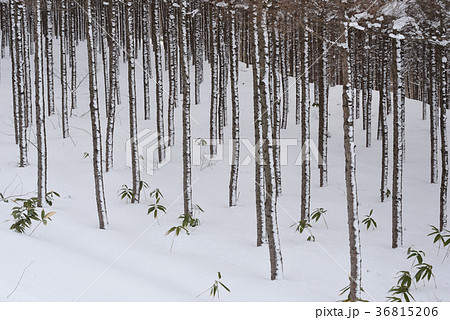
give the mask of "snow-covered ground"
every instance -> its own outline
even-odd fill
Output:
[[[256,219],[254,205],[254,164],[241,167],[239,178],[240,199],[237,208],[227,208],[229,179],[228,146],[226,141],[224,159],[209,167],[193,169],[193,201],[206,211],[198,216],[202,223],[189,236],[182,234],[176,238],[170,252],[173,235],[165,236],[166,231],[180,222],[176,219],[182,214],[181,107],[176,110],[176,146],[171,150],[172,160],[152,176],[142,173],[141,178],[150,185],[140,205],[132,205],[118,198],[117,193],[123,184],[131,185],[131,171],[126,166],[126,143],[128,131],[127,69],[122,63],[121,70],[122,104],[118,107],[115,142],[115,169],[105,175],[106,193],[110,230],[98,230],[91,160],[85,153],[92,153],[88,99],[88,83],[86,78],[80,87],[78,108],[70,119],[70,139],[62,140],[59,115],[47,119],[49,189],[62,194],[49,211],[57,211],[48,226],[40,226],[32,236],[19,234],[9,230],[10,222],[0,223],[0,301],[171,301],[210,301],[209,293],[198,296],[213,284],[219,270],[231,293],[221,290],[220,299],[226,301],[340,301],[339,291],[348,284],[349,256],[345,191],[341,98],[341,87],[330,89],[329,186],[320,189],[317,163],[313,160],[312,173],[311,208],[327,208],[328,230],[323,221],[312,224],[316,242],[307,242],[305,234],[299,235],[291,226],[300,217],[300,167],[295,165],[300,147],[290,147],[288,165],[283,167],[283,195],[279,198],[278,217],[284,266],[284,281],[270,281],[268,248],[256,248]],[[437,255],[437,248],[427,236],[431,226],[439,223],[439,186],[429,184],[429,121],[421,121],[421,102],[407,100],[406,157],[404,180],[404,248],[391,250],[391,201],[379,203],[380,157],[381,144],[376,139],[377,108],[378,100],[375,92],[373,104],[373,147],[366,149],[361,119],[356,121],[358,195],[360,219],[372,209],[379,228],[368,231],[361,225],[364,299],[384,302],[388,290],[396,283],[395,276],[399,270],[410,270],[411,261],[406,259],[406,248],[413,246],[426,252],[425,262],[432,264],[436,280],[411,290],[417,301],[450,301],[450,259],[442,263],[444,252]],[[18,169],[18,148],[14,143],[9,59],[1,60],[0,110],[0,191],[6,196],[27,194],[32,197],[36,184],[36,148],[29,142],[30,166]],[[242,137],[253,141],[252,72],[242,64],[239,72]],[[209,67],[205,66],[205,81],[202,86],[202,104],[192,107],[192,124],[193,138],[209,138]],[[157,187],[165,194],[162,203],[170,210],[156,222],[152,215],[147,215],[147,208],[152,201],[147,193]],[[292,86],[288,129],[281,132],[283,138],[300,139],[300,127],[295,125],[294,90]],[[80,80],[87,74],[87,67],[84,48],[80,48],[78,62]],[[1,202],[0,207],[0,221],[11,219],[10,211],[13,204]],[[317,141],[318,111],[312,108],[312,137]],[[139,121],[139,129],[156,130],[155,121]],[[138,94],[139,119],[143,119],[143,95]],[[103,77],[99,69],[100,100],[103,101]],[[23,271],[31,263],[14,294],[7,298],[16,286]],[[59,82],[57,82],[56,105],[60,107]],[[138,74],[138,92],[142,92],[141,70]],[[31,142],[35,141],[35,132],[33,128],[29,133]],[[102,104],[103,132],[105,128],[105,111]],[[231,128],[227,126],[225,141],[230,137]],[[243,146],[242,159],[250,154]],[[387,118],[392,128],[392,115]]]

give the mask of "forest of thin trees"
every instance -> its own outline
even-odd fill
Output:
[[[317,140],[319,152],[320,186],[326,188],[328,183],[329,87],[342,86],[342,127],[345,158],[345,175],[351,269],[349,273],[351,301],[361,300],[362,284],[355,135],[364,135],[366,148],[372,148],[372,139],[381,140],[380,186],[379,199],[383,202],[392,197],[392,248],[401,247],[403,242],[403,214],[402,193],[404,164],[410,142],[405,134],[405,99],[420,100],[423,106],[422,118],[429,122],[430,162],[422,165],[429,167],[430,183],[440,184],[440,230],[447,228],[447,202],[449,169],[447,129],[450,2],[443,0],[370,1],[366,0],[222,0],[12,0],[0,2],[1,57],[11,60],[12,113],[20,168],[28,165],[29,142],[26,135],[35,127],[37,142],[37,189],[39,202],[43,205],[48,188],[47,167],[46,118],[60,116],[63,139],[70,138],[71,111],[78,107],[77,92],[81,79],[77,71],[83,63],[89,69],[89,103],[92,128],[92,159],[99,229],[108,228],[108,219],[103,177],[114,167],[114,134],[117,105],[126,105],[129,111],[129,129],[133,202],[140,202],[141,176],[139,169],[138,125],[140,109],[146,121],[150,119],[151,110],[156,110],[153,121],[158,137],[158,162],[164,161],[167,147],[174,146],[176,134],[183,138],[183,180],[184,216],[193,216],[191,165],[191,109],[202,102],[209,104],[209,155],[216,156],[218,145],[224,144],[224,130],[230,130],[233,141],[228,200],[229,207],[238,205],[241,126],[248,125],[240,120],[239,69],[247,66],[253,74],[253,101],[254,119],[256,246],[268,246],[272,280],[282,279],[283,263],[277,217],[277,199],[283,194],[279,142],[282,131],[288,128],[288,114],[293,112],[303,147],[301,173],[297,180],[301,189],[298,217],[304,224],[311,220],[311,156],[308,144],[311,139]],[[311,107],[318,107],[319,123],[318,132],[312,132],[310,124]],[[175,108],[182,108],[182,132],[175,132]],[[87,60],[77,58],[77,47],[87,48]],[[127,72],[127,82],[119,83],[120,63]],[[142,73],[142,91],[136,89],[136,73]],[[201,101],[201,90],[210,91],[210,101]],[[378,122],[372,123],[372,108],[377,108]],[[126,102],[120,94],[120,87],[128,88]],[[373,91],[378,91],[380,97],[377,106],[373,101]],[[205,72],[211,72],[211,83],[204,83]],[[61,89],[61,99],[55,99],[55,87]],[[289,101],[289,93],[295,90],[295,101]],[[137,103],[137,95],[143,95],[143,106]],[[99,87],[99,75],[103,76],[104,87]],[[155,91],[151,92],[150,82],[155,82]],[[169,83],[168,93],[164,90],[163,83]],[[106,128],[106,137],[102,137],[102,126]],[[294,79],[295,85],[290,88],[289,79]],[[356,119],[361,119],[362,126],[357,125]],[[393,122],[387,123],[391,113]],[[60,60],[54,60],[56,51]]]

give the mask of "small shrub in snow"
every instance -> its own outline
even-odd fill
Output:
[[[231,292],[231,290],[221,281],[222,277],[220,272],[218,272],[218,278],[214,281],[213,285],[197,296],[198,297],[202,295],[208,291],[210,291],[210,295],[213,299],[217,296],[218,299],[220,299],[219,289],[222,287],[224,289],[228,292]]]
[[[119,189],[118,194],[118,195],[121,200],[126,199],[127,201],[127,202],[132,200],[134,196],[134,194],[133,190],[126,185],[122,185],[121,189]],[[146,190],[149,186],[146,182],[142,181],[140,181],[139,186],[139,192],[140,192],[145,188]]]
[[[164,215],[167,211],[166,207],[160,204],[160,200],[164,197],[163,196],[160,190],[158,188],[153,191],[150,194],[151,197],[156,199],[156,203],[151,204],[149,207],[147,214],[149,214],[153,213],[153,215],[155,219],[157,218],[159,213],[162,212]]]
[[[424,281],[424,285],[426,285],[426,281],[431,281],[432,277],[436,285],[435,277],[433,273],[433,266],[429,264],[424,262],[425,253],[423,251],[414,249],[413,247],[409,247],[407,251],[407,259],[413,259],[413,263],[412,268],[414,268],[415,273],[413,277],[409,271],[402,271],[398,272],[397,280],[397,284],[391,288],[388,292],[392,294],[391,296],[387,297],[387,301],[392,302],[408,302],[415,301],[414,297],[410,291],[412,285],[416,286],[415,285],[422,280]]]
[[[373,217],[372,216],[373,212],[373,208],[368,215],[366,215],[362,221],[366,227],[368,231],[372,226],[373,231],[374,230],[377,228],[377,224]]]
[[[194,228],[200,225],[200,220],[196,217],[200,212],[204,212],[204,211],[200,206],[196,204],[193,208],[193,214],[187,216],[183,214],[177,218],[182,220],[181,221],[181,225],[175,226],[174,226],[167,231],[166,234],[167,235],[174,233],[174,238],[173,238],[170,250],[171,251],[173,247],[174,239],[175,241],[175,236],[179,236],[179,234],[183,231],[187,234],[185,235],[190,235],[189,228],[188,230],[189,227]]]
[[[432,228],[432,232],[427,235],[430,236],[434,236],[433,243],[438,243],[438,250],[440,250],[442,245],[443,248],[447,248],[447,251],[444,257],[444,260],[449,256],[450,252],[450,231],[446,230],[440,231],[437,227],[433,226],[429,226]]]
[[[30,235],[42,224],[47,225],[48,221],[51,221],[51,217],[56,213],[52,212],[47,213],[41,206],[36,196],[28,199],[17,198],[12,200],[18,205],[13,208],[11,214],[14,219],[14,223],[10,226],[10,230],[13,230],[19,233],[25,233],[26,230],[31,227],[33,221],[39,221],[39,223],[33,230]],[[47,193],[45,197],[48,204],[51,205],[53,204],[53,199],[55,196],[60,197],[59,193],[52,191]]]
[[[309,235],[307,238],[307,241],[314,242],[315,242],[316,239],[311,230],[312,227],[311,224],[304,220],[300,220],[300,221],[295,223],[290,226],[292,227],[296,227],[295,231],[301,234],[306,231],[310,234]]]
[[[327,210],[323,208],[317,208],[312,212],[311,219],[314,220],[316,222],[318,222],[319,219],[322,218],[328,230],[328,226],[325,217],[327,213]]]

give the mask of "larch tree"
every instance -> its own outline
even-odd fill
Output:
[[[129,0],[126,3],[126,29],[127,45],[128,67],[128,84],[129,106],[130,136],[130,142],[131,150],[127,150],[127,152],[131,152],[132,188],[133,195],[131,201],[132,203],[139,202],[140,198],[140,171],[138,141],[138,128],[136,94],[135,67],[135,46],[134,25],[133,21],[134,15],[134,5],[133,1]]]
[[[252,7],[252,28],[251,32],[252,48],[252,58],[253,62],[252,66],[253,74],[253,93],[254,115],[255,156],[255,196],[257,231],[257,240],[256,242],[258,247],[267,241],[265,223],[265,189],[263,147],[263,134],[262,117],[260,84],[261,75],[260,68],[259,43],[258,20],[258,7],[254,4]]]
[[[356,169],[356,154],[354,118],[352,103],[352,90],[350,80],[351,67],[350,63],[348,37],[348,22],[344,22],[345,31],[343,49],[342,49],[343,91],[342,100],[345,161],[345,177],[346,185],[347,207],[349,235],[350,255],[350,286],[349,297],[351,301],[356,301],[361,299],[361,294],[362,290],[361,285],[361,264],[361,248],[358,209]]]
[[[43,44],[42,35],[41,0],[36,0],[34,3],[34,10],[35,20],[34,25],[35,63],[34,69],[35,73],[35,94],[36,128],[37,152],[38,152],[37,163],[38,168],[37,173],[37,184],[38,202],[43,206],[47,192],[47,154],[46,135],[45,120],[44,95],[43,76],[42,72],[43,68],[42,42]]]
[[[238,184],[239,162],[240,145],[239,118],[240,113],[239,106],[238,75],[239,71],[238,64],[238,40],[236,16],[236,8],[233,0],[231,4],[230,13],[231,17],[230,26],[231,24],[230,33],[231,42],[230,63],[231,89],[232,101],[232,141],[233,147],[229,189],[229,206],[232,207],[237,205],[238,195]]]
[[[183,187],[184,209],[184,213],[185,217],[191,217],[193,213],[192,195],[191,160],[191,146],[190,103],[190,86],[189,63],[189,54],[187,42],[188,35],[186,23],[187,23],[188,0],[180,0],[180,57],[183,97],[182,115],[183,127]]]
[[[269,87],[269,39],[267,21],[267,1],[260,1],[259,16],[259,45],[260,67],[260,88],[261,100],[262,122],[263,157],[264,161],[265,195],[265,217],[266,231],[268,243],[271,271],[271,280],[282,280],[283,266],[277,219],[277,202],[275,172],[274,161],[273,157],[274,151],[272,129],[272,111],[270,106]]]
[[[96,65],[94,55],[93,21],[91,0],[86,0],[87,24],[87,42],[86,40],[88,56],[89,78],[90,106],[91,123],[92,129],[93,151],[93,164],[95,188],[98,218],[99,218],[99,228],[104,229],[108,227],[108,222],[104,187],[103,172],[102,151],[101,132],[100,115],[98,103],[98,93],[97,80]]]

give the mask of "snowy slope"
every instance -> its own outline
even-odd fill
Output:
[[[49,162],[49,189],[59,192],[63,198],[55,200],[53,211],[58,212],[48,226],[40,226],[31,237],[9,231],[10,222],[0,224],[0,301],[164,301],[211,301],[207,293],[197,296],[211,286],[219,270],[232,293],[221,291],[221,301],[336,301],[340,290],[348,284],[349,259],[345,194],[341,98],[341,88],[331,88],[330,96],[329,187],[319,188],[319,174],[315,160],[312,167],[311,208],[326,207],[329,230],[321,220],[312,229],[317,241],[309,242],[290,227],[300,217],[300,167],[294,164],[300,151],[300,147],[290,147],[289,165],[283,167],[283,195],[279,200],[278,216],[284,267],[284,281],[270,281],[268,251],[267,247],[255,248],[256,222],[254,206],[254,169],[252,164],[241,168],[239,179],[240,198],[238,207],[227,208],[229,170],[228,161],[220,161],[206,168],[193,170],[194,201],[206,211],[200,215],[201,225],[188,236],[183,234],[176,238],[171,252],[172,235],[164,236],[167,230],[178,223],[177,218],[182,212],[181,167],[181,108],[176,109],[176,147],[172,148],[172,161],[151,176],[142,173],[141,179],[150,184],[150,190],[159,187],[165,196],[162,203],[170,209],[157,222],[145,213],[151,201],[148,193],[140,205],[132,205],[118,199],[117,192],[123,184],[131,184],[131,170],[126,167],[125,147],[128,125],[126,66],[121,64],[122,105],[118,108],[115,142],[115,169],[105,177],[110,230],[98,230],[91,160],[84,157],[85,152],[91,153],[91,144],[87,78],[79,88],[79,106],[70,119],[70,139],[62,140],[59,116],[47,118]],[[411,291],[418,301],[450,301],[450,259],[442,263],[443,256],[426,236],[430,229],[428,225],[438,225],[439,209],[439,185],[429,185],[429,148],[428,121],[421,121],[421,103],[407,100],[406,158],[404,181],[404,211],[405,245],[402,249],[391,250],[391,202],[379,203],[380,143],[374,139],[371,149],[365,149],[361,118],[357,123],[358,192],[361,218],[373,208],[378,230],[361,230],[362,242],[364,299],[383,302],[398,270],[409,270],[412,262],[406,260],[406,249],[413,245],[426,252],[426,261],[434,266],[437,288],[432,282]],[[36,181],[36,150],[30,142],[30,166],[17,169],[18,151],[14,144],[9,60],[1,60],[0,149],[0,190],[5,196],[34,194]],[[240,98],[242,118],[242,137],[253,141],[252,71],[240,65]],[[205,66],[205,81],[202,87],[202,105],[192,107],[193,138],[208,138],[209,104],[209,67]],[[291,106],[288,129],[282,132],[283,138],[300,139],[300,128],[294,124],[294,85],[291,89]],[[10,219],[11,204],[0,203],[0,221]],[[317,142],[317,110],[312,111],[312,135]],[[146,121],[140,120],[139,129],[156,130],[154,120]],[[79,58],[79,80],[87,73],[86,59]],[[14,294],[7,298],[16,285],[23,271],[31,262]],[[99,73],[100,99],[103,99],[103,77]],[[141,71],[138,71],[138,92],[142,91]],[[140,93],[138,100],[141,120],[143,97]],[[378,115],[374,106],[373,119],[374,129]],[[105,111],[102,107],[102,124],[105,129]],[[30,141],[35,141],[34,130],[30,130]],[[242,160],[249,154],[243,146]],[[226,142],[224,158],[228,159],[228,147]],[[79,48],[81,57],[86,55],[84,48]],[[230,128],[226,128],[226,138],[230,137]],[[57,107],[61,93],[56,92]],[[375,92],[374,105],[378,103]]]

